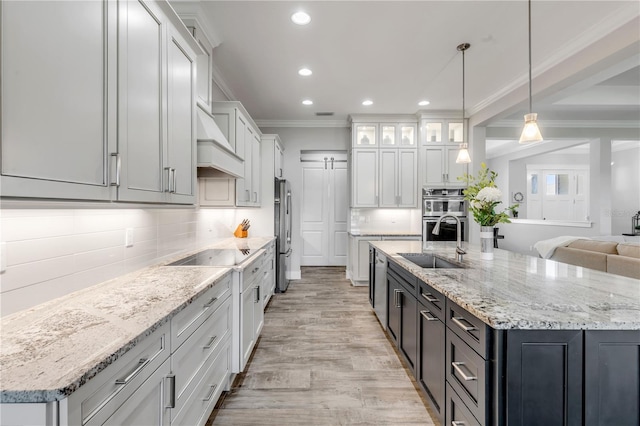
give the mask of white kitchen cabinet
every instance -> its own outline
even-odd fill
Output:
[[[434,144],[453,143],[458,144],[463,142],[464,138],[464,126],[461,119],[452,119],[454,120],[445,119],[423,118],[421,121],[423,132],[422,144]]]
[[[274,168],[275,176],[273,177],[283,178],[284,158],[284,149],[280,140],[276,135],[277,138],[274,144],[275,151],[274,156]]]
[[[1,54],[2,69],[0,78],[1,126],[1,178],[2,196],[109,200],[115,198],[115,188],[109,184],[111,158],[109,154],[117,150],[117,3],[109,1],[75,2],[12,2],[0,2]]]
[[[261,159],[260,142],[262,134],[240,102],[213,102],[213,113],[216,122],[236,153],[244,162],[244,177],[235,179],[235,205],[245,207],[260,207],[260,195]]]
[[[363,120],[367,122],[352,121],[351,182],[351,208],[417,208],[419,192],[417,186],[418,175],[417,132],[417,125],[414,118],[405,118],[406,122],[402,121],[397,122],[385,121],[386,116],[378,116],[352,117],[352,120]]]
[[[268,303],[275,292],[276,283],[275,270],[275,240],[270,243],[266,249],[265,258],[264,262],[265,262],[264,272],[265,276],[263,280],[262,294],[263,306],[265,310]]]
[[[463,187],[467,185],[457,178],[463,176],[468,170],[468,165],[456,163],[459,148],[456,146],[434,145],[430,145],[421,147],[421,167],[423,171],[423,186],[438,187]]]
[[[379,207],[393,207],[416,208],[418,203],[417,172],[418,159],[416,149],[389,149],[381,148],[379,154],[380,169],[379,184]]]
[[[200,177],[198,180],[199,197],[198,202],[200,206],[229,207],[235,207],[235,179],[225,178],[218,178]]]
[[[193,204],[195,200],[195,53],[200,49],[168,3],[164,1],[103,2],[2,2],[2,34],[2,178],[3,196],[155,202]],[[38,99],[38,108],[33,107],[33,99]]]
[[[211,112],[212,102],[212,87],[213,65],[212,55],[214,46],[204,32],[201,24],[197,19],[190,17],[186,17],[181,19],[189,31],[197,42],[201,49],[198,55],[197,64],[196,102],[200,105],[207,111]]]
[[[139,1],[120,3],[119,76],[119,152],[121,167],[119,175],[118,199],[125,201],[167,202],[193,204],[195,200],[195,69],[196,51],[192,46],[195,42],[184,37],[175,29],[160,3]]]
[[[348,275],[353,285],[358,286],[368,285],[369,277],[369,241],[381,241],[381,236],[357,236],[349,235],[350,244],[350,272]]]

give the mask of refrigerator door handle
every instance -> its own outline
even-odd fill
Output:
[[[291,247],[284,255],[285,257],[289,257],[291,255],[292,251]]]

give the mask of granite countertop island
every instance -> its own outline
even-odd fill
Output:
[[[424,250],[420,241],[373,241],[369,243],[408,271],[434,288],[493,328],[498,329],[554,329],[577,330],[581,329],[640,330],[640,280],[620,276],[498,249],[493,260],[481,260],[479,247],[463,245],[466,253],[460,269],[424,269],[397,254],[430,252],[451,262],[456,262],[455,243],[434,242],[431,250]]]
[[[190,304],[208,289],[235,269],[241,269],[262,252],[261,248],[273,240],[269,238],[228,239],[209,246],[182,253],[153,266],[142,269],[5,317],[0,322],[1,343],[0,350],[1,402],[43,402],[63,399],[97,374]],[[243,262],[234,267],[166,266],[172,262],[208,248],[229,248],[250,249],[251,253]]]

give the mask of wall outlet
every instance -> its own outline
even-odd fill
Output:
[[[127,228],[125,231],[125,247],[132,247],[134,243],[134,229],[132,228]]]
[[[6,242],[1,242],[0,245],[0,273],[2,273],[6,271],[7,264],[6,255]]]

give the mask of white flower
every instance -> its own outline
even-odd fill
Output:
[[[502,194],[500,190],[494,187],[485,187],[478,192],[476,196],[477,200],[488,202],[490,203],[495,202],[500,202],[501,200]]]

